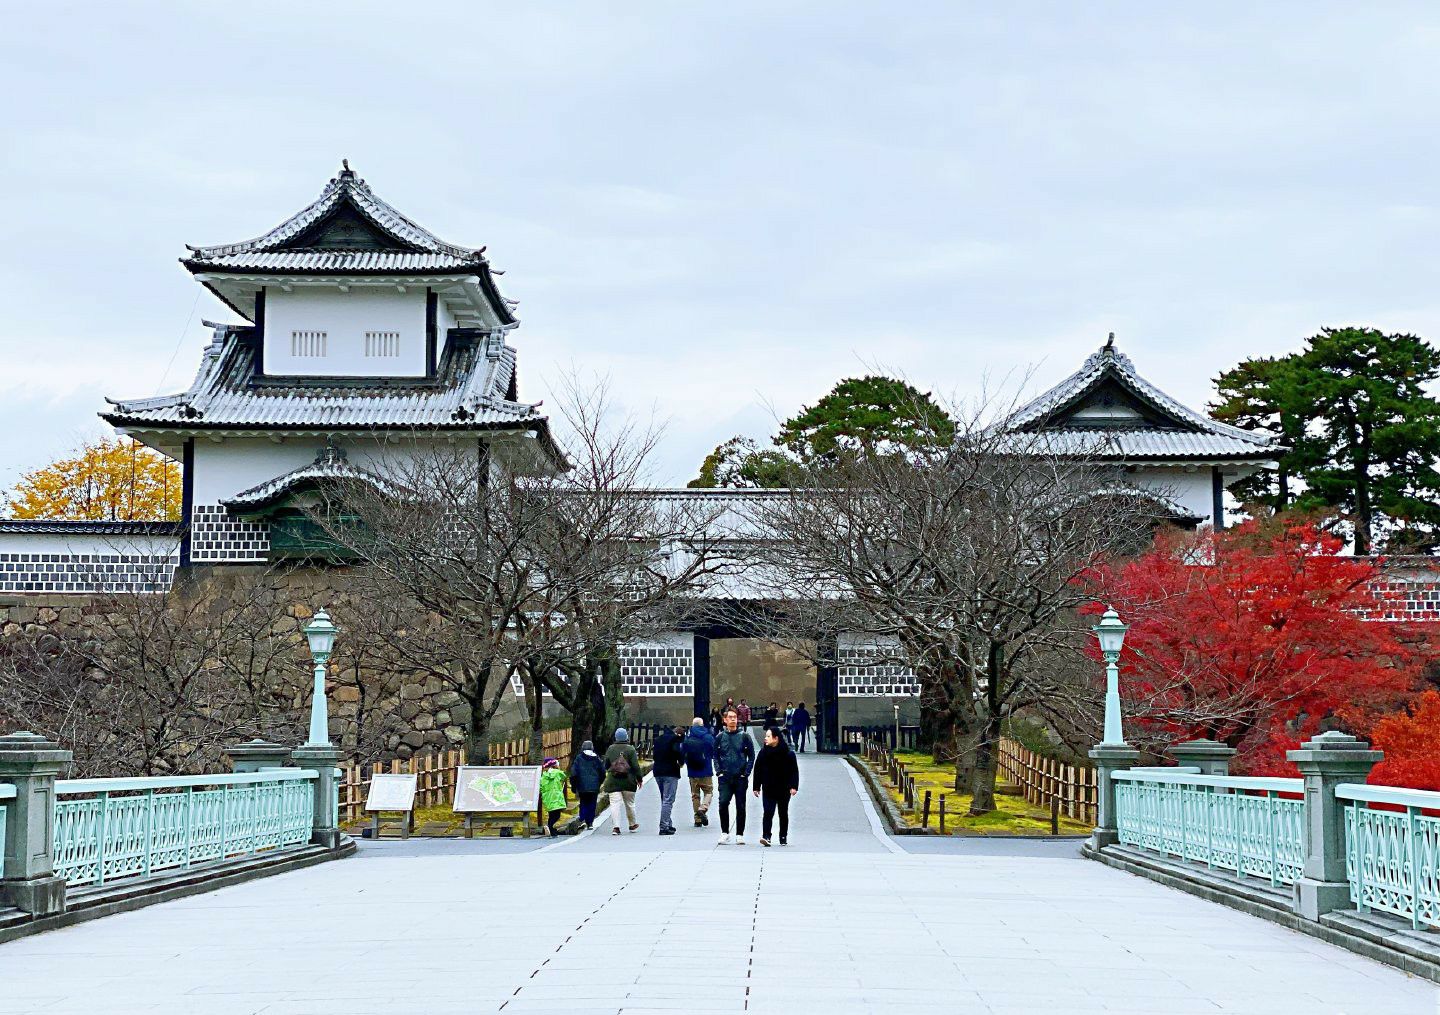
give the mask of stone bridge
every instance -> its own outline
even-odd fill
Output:
[[[0,944],[0,1012],[166,1012],[289,1015],[425,1012],[866,1012],[1435,1012],[1436,987],[1402,970],[1397,948],[1378,961],[1303,912],[1289,911],[1287,883],[1309,877],[1312,832],[1333,837],[1336,827],[1308,812],[1310,786],[1273,785],[1201,773],[1199,764],[1123,772],[1108,758],[1101,827],[1092,841],[891,837],[845,758],[804,755],[789,846],[718,844],[713,827],[657,837],[658,795],[649,781],[639,796],[641,832],[615,836],[602,818],[595,832],[558,840],[388,840],[365,843],[345,862],[315,864],[355,849],[337,830],[324,761],[303,750],[283,769],[262,749],[236,766],[255,770],[184,780],[55,781],[65,752],[33,737],[0,739],[0,803],[7,813],[4,889],[12,908],[0,921],[12,936],[26,923],[59,927]],[[1382,834],[1425,817],[1406,808],[1369,811],[1370,802],[1345,789],[1332,794],[1334,807],[1368,809],[1351,817]],[[1352,774],[1364,751],[1326,741],[1308,762],[1336,790],[1335,754],[1347,752]],[[1301,897],[1343,909],[1329,882]],[[1338,877],[1326,840],[1324,877]],[[126,913],[151,895],[169,901]],[[1379,897],[1369,895],[1372,920],[1381,920]]]

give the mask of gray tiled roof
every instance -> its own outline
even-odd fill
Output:
[[[109,400],[115,409],[100,415],[114,426],[135,429],[348,429],[443,428],[468,430],[506,428],[534,430],[549,442],[547,422],[534,405],[506,400],[515,365],[515,353],[496,335],[484,340],[452,334],[434,379],[378,379],[290,378],[274,381],[256,377],[250,329],[218,325],[191,388],[179,394],[136,400]]]
[[[0,533],[78,535],[152,535],[157,536],[178,535],[183,529],[182,522],[166,520],[118,521],[67,520],[53,519],[0,519]]]
[[[189,248],[192,254],[181,262],[195,274],[349,274],[477,276],[500,322],[514,323],[513,302],[500,295],[483,248],[468,248],[443,241],[377,196],[347,165],[329,181],[316,200],[263,235],[242,242]],[[314,245],[305,232],[343,207],[352,209],[387,239],[385,249],[355,248]],[[227,291],[226,287],[206,282],[222,299],[253,321],[248,302]]]
[[[387,492],[393,489],[393,484],[373,473],[350,464],[341,448],[327,447],[319,452],[316,461],[247,489],[221,502],[236,512],[253,511],[272,503],[290,491],[309,485],[327,482],[361,482]]]
[[[347,200],[371,222],[398,242],[418,252],[447,255],[458,260],[483,260],[483,249],[468,248],[444,242],[381,199],[347,165],[329,181],[319,197],[309,205],[266,233],[253,239],[236,243],[191,248],[194,261],[282,249]]]
[[[1081,454],[1101,460],[1134,461],[1158,461],[1177,459],[1189,462],[1270,459],[1280,452],[1275,447],[1227,435],[1182,430],[1064,427],[1025,435],[1024,446],[1031,451],[1061,454]]]
[[[1054,438],[1053,451],[1082,450],[1100,459],[1161,461],[1169,459],[1189,462],[1235,460],[1265,461],[1276,458],[1285,449],[1274,442],[1273,435],[1238,428],[1215,420],[1180,403],[1140,376],[1129,358],[1114,348],[1113,339],[1087,358],[1079,370],[1007,417],[1001,425],[1006,430],[1044,433]],[[1107,380],[1117,383],[1167,421],[1166,426],[1142,425],[1099,428],[1066,419],[1065,411]]]

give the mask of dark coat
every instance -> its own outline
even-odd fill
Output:
[[[808,730],[811,725],[811,716],[807,709],[801,707],[797,707],[791,717],[791,730],[798,731]]]
[[[755,751],[754,742],[744,727],[740,727],[733,733],[723,729],[716,737],[716,762],[717,774],[726,778],[744,778],[749,776],[755,760]]]
[[[605,793],[632,791],[638,790],[641,782],[641,770],[638,755],[634,747],[629,743],[615,742],[607,751],[604,757],[606,773],[602,788]],[[616,759],[623,756],[629,765],[629,773],[624,776],[618,776],[609,770]]]
[[[754,764],[752,788],[756,790],[762,790],[768,797],[787,795],[791,789],[799,789],[799,766],[795,754],[784,742],[772,746],[763,746]]]
[[[682,748],[688,775],[691,779],[713,777],[716,752],[715,736],[704,726],[692,726],[683,741]]]
[[[605,764],[598,754],[582,752],[576,756],[572,763],[570,771],[572,788],[577,793],[598,793],[601,789],[605,776]]]
[[[652,773],[656,778],[669,777],[678,778],[681,774],[682,755],[681,750],[681,739],[671,727],[665,727],[655,736],[652,754],[653,761]]]

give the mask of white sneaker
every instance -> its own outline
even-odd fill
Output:
[[[718,845],[727,845],[733,842],[732,836],[727,833],[722,833],[718,841]]]
[[[745,837],[742,835],[738,835],[736,841],[737,845],[745,845]]]

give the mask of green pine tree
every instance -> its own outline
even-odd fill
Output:
[[[902,380],[877,375],[842,380],[814,406],[808,406],[783,424],[774,442],[805,462],[861,450],[882,452],[951,439],[954,433],[954,422],[932,398]]]
[[[1440,452],[1440,405],[1425,388],[1440,375],[1440,351],[1419,337],[1367,328],[1327,328],[1308,339],[1303,351],[1276,359],[1249,359],[1215,379],[1220,398],[1212,408],[1217,418],[1248,429],[1275,431],[1287,449],[1276,473],[1260,473],[1236,488],[1241,496],[1276,510],[1340,511],[1353,522],[1356,553],[1372,553],[1388,527],[1390,549],[1407,551],[1434,547],[1440,527],[1440,475],[1435,468]]]

